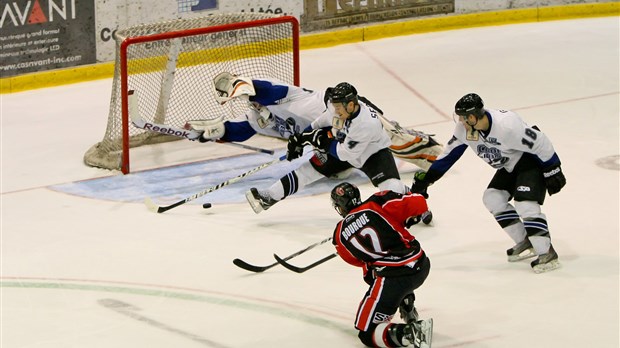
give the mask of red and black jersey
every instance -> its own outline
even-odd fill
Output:
[[[405,221],[410,217],[421,215],[428,210],[427,203],[422,195],[410,193],[402,194],[391,191],[383,191],[373,195],[356,208],[352,209],[346,217],[336,225],[333,237],[333,242],[340,257],[348,263],[366,269],[370,267],[399,267],[409,265],[421,257],[424,253],[415,237],[405,228]]]

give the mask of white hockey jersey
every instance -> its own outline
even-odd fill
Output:
[[[331,113],[328,108],[325,102],[325,90],[318,91],[314,91],[291,85],[272,79],[263,78],[265,79],[253,79],[253,83],[256,91],[256,96],[250,97],[250,101],[254,101],[266,107],[272,115],[266,123],[259,123],[260,115],[256,109],[249,109],[244,116],[234,121],[247,121],[251,127],[256,133],[268,136],[286,139],[292,134],[290,128],[286,123],[286,119],[291,118],[295,120],[295,131],[299,133],[303,132],[311,123],[311,122],[324,113]]]
[[[448,143],[443,154],[434,162],[429,171],[436,171],[442,175],[459,159],[465,149],[465,145],[472,149],[476,154],[480,158],[495,169],[503,168],[511,173],[524,153],[530,153],[538,157],[543,167],[550,165],[559,160],[552,144],[548,137],[540,131],[527,125],[516,112],[503,110],[485,109],[491,126],[487,132],[468,132],[463,123],[457,122],[453,136]]]
[[[336,146],[336,155],[340,160],[345,161],[357,168],[361,168],[370,156],[382,149],[388,148],[391,144],[390,138],[384,130],[378,115],[377,111],[360,101],[360,108],[358,114],[350,117],[345,123],[343,128],[339,130],[332,129],[332,132],[339,142]],[[311,125],[313,129],[331,127],[334,112],[328,112],[323,114],[318,118]]]

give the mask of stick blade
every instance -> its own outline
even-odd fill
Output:
[[[137,101],[136,98],[138,97],[134,94],[134,90],[130,90],[128,93],[127,99],[128,105],[128,110],[129,116],[131,120],[134,125],[139,128],[143,128],[144,126],[144,121],[139,113]]]
[[[150,197],[146,197],[144,201],[144,203],[148,209],[152,212],[157,213],[161,213],[160,208],[159,206],[154,203]]]
[[[266,266],[258,266],[252,265],[240,259],[236,258],[233,260],[233,264],[234,264],[238,267],[252,272],[259,273],[263,272],[268,269],[272,267],[274,265]]]

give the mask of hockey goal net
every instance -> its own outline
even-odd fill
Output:
[[[102,141],[92,146],[85,154],[84,161],[87,165],[110,169],[119,169],[125,174],[130,172],[129,149],[138,146],[176,140],[181,138],[146,131],[133,126],[129,120],[127,106],[127,93],[134,89],[139,110],[145,121],[182,128],[189,119],[212,119],[222,115],[227,120],[243,114],[250,105],[246,102],[233,100],[222,106],[216,101],[213,86],[213,78],[222,71],[250,77],[270,77],[299,86],[299,27],[295,17],[253,13],[228,13],[199,18],[185,19],[137,26],[118,31],[116,35],[116,60],[107,127]]]

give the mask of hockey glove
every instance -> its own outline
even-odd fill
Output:
[[[566,185],[566,180],[564,175],[561,170],[560,163],[559,163],[543,169],[543,174],[545,181],[546,186],[549,196],[555,194],[561,191],[561,189]]]
[[[287,151],[286,157],[287,161],[291,161],[300,157],[303,155],[303,145],[301,139],[301,135],[299,134],[293,134],[288,138]]]
[[[412,216],[406,219],[404,223],[404,224],[407,229],[419,223],[422,219],[421,215],[417,215],[419,216]]]
[[[316,129],[309,132],[305,132],[301,134],[301,140],[303,145],[311,145],[316,148],[324,152],[327,152],[334,138],[330,130],[324,129]]]
[[[427,189],[430,184],[426,179],[426,172],[422,171],[417,171],[414,175],[411,190],[412,193],[416,193],[421,194],[424,198],[428,198],[429,196],[427,192]]]
[[[373,285],[374,283],[375,277],[375,273],[373,268],[371,267],[366,267],[368,266],[364,267],[363,268],[363,276],[364,282],[368,284],[369,285]]]
[[[197,139],[200,143],[205,143],[211,141],[215,141],[212,139],[205,138],[204,133],[200,135]]]
[[[225,133],[225,126],[221,116],[214,119],[204,120],[188,120],[184,127],[185,129],[197,131],[203,133],[196,139],[203,143],[219,139],[223,137]]]

